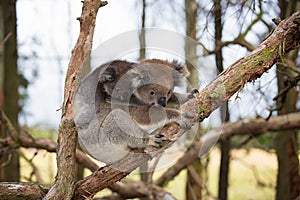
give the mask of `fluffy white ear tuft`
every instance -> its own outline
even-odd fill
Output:
[[[143,73],[142,73],[141,69],[140,69],[136,67],[132,69],[131,69],[129,73],[130,77],[132,81],[131,84],[132,88],[135,89],[141,86],[143,77]]]

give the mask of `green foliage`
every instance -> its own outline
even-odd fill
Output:
[[[43,130],[36,127],[32,127],[31,129],[30,127],[28,131],[32,137],[36,138],[51,139],[55,141],[57,140],[58,135],[56,131],[52,130]]]
[[[37,37],[34,37],[29,40],[29,44],[23,43],[19,44],[18,49],[19,56],[18,61],[18,67],[19,89],[19,114],[22,115],[26,115],[31,114],[25,112],[24,108],[26,105],[27,101],[29,97],[28,92],[28,87],[35,81],[38,76],[38,70],[39,66],[38,62],[39,58],[38,54],[38,50],[42,44],[41,43]],[[29,52],[23,47],[30,46],[31,48]]]

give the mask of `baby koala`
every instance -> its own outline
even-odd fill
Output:
[[[175,122],[185,129],[191,128],[190,115],[175,109],[167,108],[168,102],[175,101],[179,105],[190,98],[192,94],[178,94],[173,92],[174,87],[179,86],[183,84],[188,73],[187,69],[183,66],[176,62],[169,62],[156,59],[146,60],[136,63],[118,60],[103,64],[83,80],[77,92],[74,102],[74,118],[76,126],[78,130],[78,137],[81,147],[90,155],[96,159],[105,163],[110,164],[118,161],[125,157],[132,149],[138,148],[142,149],[150,145],[159,146],[163,139],[161,135],[152,135],[154,131],[160,129],[166,124],[170,122]]]

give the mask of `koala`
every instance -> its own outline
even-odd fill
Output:
[[[188,75],[187,69],[176,62],[169,62],[156,59],[139,61],[139,63],[117,60],[101,65],[83,80],[75,96],[73,109],[74,111],[74,119],[78,132],[78,137],[79,143],[83,150],[96,159],[105,163],[110,164],[118,161],[125,157],[132,149],[142,149],[150,145],[157,146],[164,140],[163,136],[157,134],[153,134],[156,130],[160,129],[166,124],[170,122],[177,122],[182,128],[189,129],[192,125],[189,120],[190,116],[175,109],[167,108],[168,103],[174,101],[178,104],[182,103],[192,97],[195,90],[190,94],[177,94],[173,92],[174,87],[183,85],[184,77]]]

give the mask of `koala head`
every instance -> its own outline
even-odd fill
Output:
[[[166,107],[168,99],[169,99],[172,93],[172,89],[169,88],[155,83],[148,83],[150,84],[141,85],[143,86],[137,88],[134,92],[134,95],[143,103],[149,106],[156,105],[163,106],[161,107]]]
[[[176,62],[170,62],[155,59],[151,60],[146,60],[142,61],[135,67],[128,72],[132,77],[132,82],[133,94],[138,100],[147,105],[157,105],[165,107],[169,99],[173,93],[174,87],[178,86],[182,86],[186,75],[187,77],[189,73],[185,67]]]
[[[137,103],[141,103],[145,105],[159,105],[165,107],[168,100],[172,94],[174,87],[182,85],[185,79],[189,74],[187,69],[176,61],[170,62],[157,59],[153,59],[149,60],[144,60],[137,63],[133,63],[126,61],[117,60],[104,64],[105,67],[102,73],[100,73],[99,81],[108,97],[118,103],[128,103],[134,98]]]

